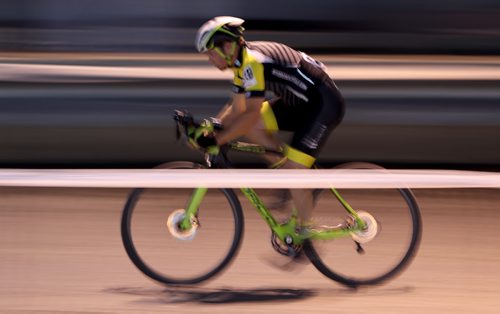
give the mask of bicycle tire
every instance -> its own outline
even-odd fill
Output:
[[[134,229],[137,233],[141,228],[134,226],[134,218],[150,221],[145,213],[139,216],[137,206],[146,193],[146,189],[138,188],[131,191],[123,210],[121,221],[121,236],[126,251],[133,264],[145,275],[159,283],[166,285],[191,285],[203,282],[221,273],[230,263],[239,249],[244,229],[244,223],[241,205],[234,191],[230,189],[213,189],[208,192],[217,191],[216,197],[216,202],[211,202],[219,208],[226,207],[231,211],[232,215],[230,224],[234,224],[234,230],[230,230],[231,238],[227,240],[227,251],[208,268],[200,273],[189,275],[179,275],[181,266],[185,268],[186,264],[199,262],[206,264],[208,257],[201,255],[207,251],[202,246],[201,251],[191,252],[187,249],[183,250],[184,242],[187,246],[197,241],[175,241],[175,249],[165,249],[166,255],[162,255],[159,264],[168,264],[165,258],[174,258],[175,267],[168,267],[168,274],[161,270],[144,256],[165,252],[163,247],[153,247],[143,250],[138,248],[138,243],[147,243],[151,246],[148,241],[154,242],[154,238],[150,236],[145,240],[134,234]],[[199,215],[201,216],[205,209],[208,217],[200,217],[200,225],[198,238],[207,234],[201,234],[204,229],[208,233],[206,225],[208,219],[213,226],[209,231],[217,231],[221,228],[226,227],[218,224],[217,218],[210,218],[216,214],[204,207],[205,197],[200,207]],[[161,165],[155,168],[170,169],[195,169],[204,168],[202,165],[190,162],[172,162]],[[163,189],[152,189],[155,197],[150,203],[157,202],[158,198],[163,197]],[[180,260],[179,253],[194,253],[187,260]],[[218,237],[209,243],[216,245],[223,241]],[[220,195],[226,198],[227,204],[221,204]],[[147,224],[142,230],[150,228]],[[172,233],[167,234],[173,238]],[[176,208],[168,208],[172,211]],[[179,189],[175,189],[177,194]],[[155,260],[160,259],[155,256]]]
[[[398,191],[387,195],[399,195],[397,203],[398,208],[404,204],[409,216],[402,221],[407,220],[407,225],[412,229],[405,238],[407,242],[401,246],[401,255],[394,258],[393,264],[375,275],[361,275],[356,273],[351,274],[346,270],[339,271],[337,268],[341,263],[345,269],[355,268],[361,273],[365,271],[363,267],[370,269],[376,267],[371,264],[362,265],[364,262],[355,262],[357,266],[352,262],[346,260],[344,264],[342,260],[349,256],[355,258],[356,254],[345,252],[350,249],[340,248],[342,241],[351,241],[353,248],[356,248],[355,242],[351,239],[344,238],[327,241],[311,241],[309,240],[304,243],[304,250],[306,255],[314,266],[325,276],[344,285],[351,287],[380,284],[394,277],[402,272],[410,263],[416,254],[419,246],[422,231],[420,210],[416,199],[411,190],[407,189],[394,189]],[[337,255],[332,262],[334,266],[331,266],[324,256],[329,252],[323,252],[316,247],[321,246],[321,242],[330,242],[334,245],[337,245],[336,249],[341,252],[333,253]],[[348,163],[337,166],[337,168],[362,169],[383,169],[382,167],[369,163]],[[371,247],[372,243],[366,243],[367,250],[373,251]],[[376,266],[381,265],[381,268],[386,266],[377,260]],[[397,237],[389,232],[386,238]],[[380,234],[384,233],[384,224],[381,224],[381,229]],[[384,254],[379,254],[378,259],[385,258]],[[320,190],[317,190],[313,193],[318,197]],[[382,191],[377,189],[375,192],[370,192],[376,194]],[[377,237],[372,241],[376,244]],[[346,199],[350,203],[353,199]],[[383,205],[389,207],[395,205]],[[374,216],[378,221],[379,217]],[[383,249],[386,253],[388,249]],[[334,199],[332,194],[330,198]]]

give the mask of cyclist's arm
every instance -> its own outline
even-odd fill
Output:
[[[225,105],[221,110],[217,116],[221,120],[223,125],[227,127],[231,124],[242,111],[244,111],[240,109],[244,106],[245,99],[244,94],[233,94],[232,100]]]
[[[235,101],[233,102],[231,115],[226,118],[227,123],[224,123],[224,130],[220,132],[216,135],[216,138],[218,145],[222,145],[247,134],[259,120],[261,117],[260,111],[263,103],[265,101],[264,97],[257,97],[245,98],[244,94],[235,94]]]
[[[220,119],[222,121],[226,120],[225,119],[230,113],[232,107],[232,103],[231,101],[227,103],[226,103],[216,116],[216,118]]]
[[[265,98],[265,86],[264,65],[256,60],[253,60],[236,71],[233,83],[233,100],[231,113],[225,117],[224,130],[216,134],[216,140],[219,145],[225,144],[249,133],[262,117],[260,111]]]

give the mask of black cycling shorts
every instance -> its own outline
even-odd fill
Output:
[[[344,99],[332,80],[329,79],[324,81],[316,90],[316,96],[307,103],[300,106],[290,106],[279,99],[271,105],[277,124],[278,130],[290,131],[294,132],[290,146],[294,149],[316,158],[331,132],[338,126],[344,117],[345,109]]]

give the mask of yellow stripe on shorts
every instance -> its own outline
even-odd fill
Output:
[[[288,159],[297,163],[305,166],[309,168],[311,168],[314,163],[316,159],[316,158],[298,150],[290,146],[286,145],[284,150],[284,154]]]
[[[279,130],[275,115],[274,114],[272,109],[268,101],[264,101],[262,105],[260,113],[264,123],[265,129],[271,133],[277,132]]]

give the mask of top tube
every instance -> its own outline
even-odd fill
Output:
[[[230,143],[229,142],[228,146],[231,150],[236,151],[252,153],[259,154],[272,153],[281,154],[281,152],[274,150],[267,149],[266,147],[256,144],[238,141],[235,141]]]

